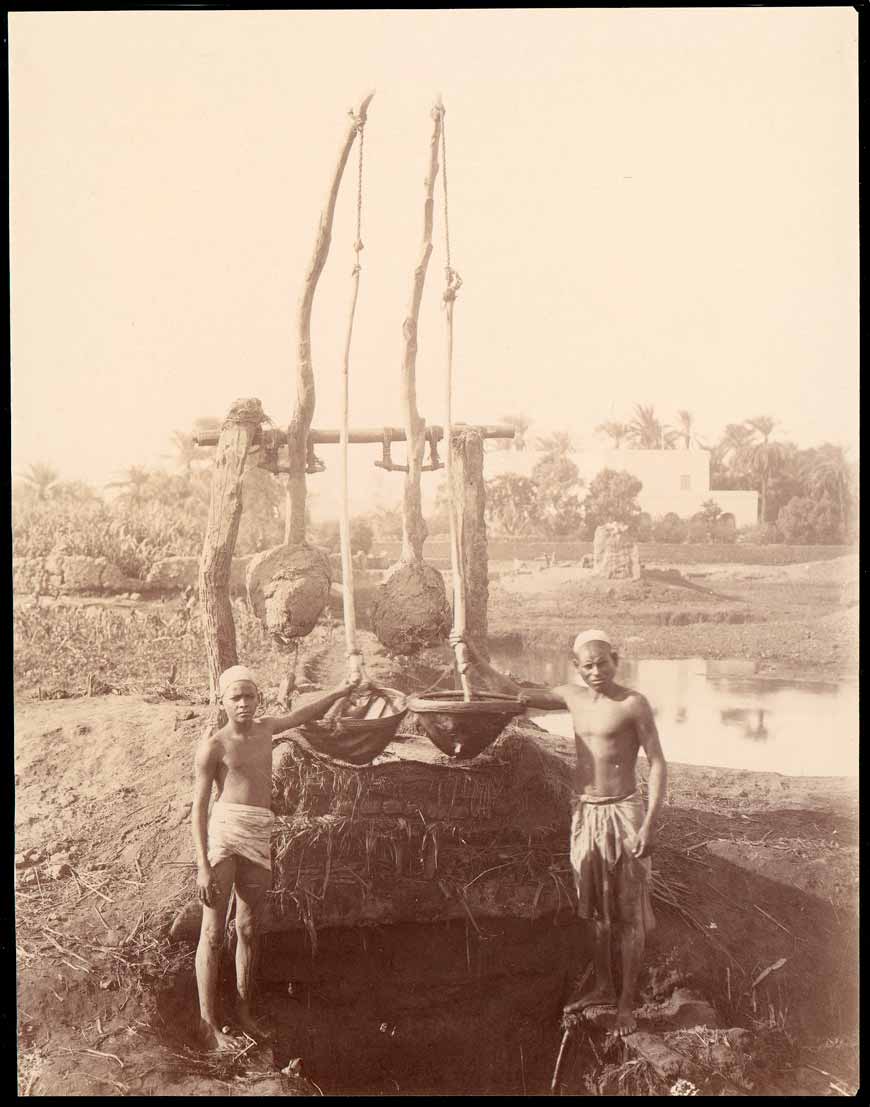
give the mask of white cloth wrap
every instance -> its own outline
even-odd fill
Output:
[[[255,864],[271,870],[271,834],[275,818],[272,811],[263,807],[220,801],[213,805],[208,827],[208,860],[211,867],[226,859],[234,856],[243,858]]]
[[[585,918],[599,918],[607,922],[619,920],[622,899],[625,894],[639,901],[644,925],[650,931],[655,924],[650,893],[652,867],[650,858],[636,858],[632,851],[637,835],[645,816],[643,801],[639,791],[628,796],[619,798],[577,797],[572,820],[570,854],[578,897],[578,913]]]
[[[222,698],[225,695],[231,685],[237,682],[246,681],[257,685],[256,679],[252,670],[246,666],[240,665],[235,665],[223,671],[220,675],[218,685],[219,693]]]
[[[586,645],[596,642],[602,643],[613,649],[612,643],[610,637],[605,631],[596,628],[578,634],[574,640],[573,649],[574,654],[578,654],[581,648]]]

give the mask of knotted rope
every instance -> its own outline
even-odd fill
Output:
[[[464,573],[459,540],[452,472],[453,451],[452,446],[453,348],[454,331],[453,322],[454,305],[462,280],[451,264],[447,170],[445,112],[443,105],[439,104],[441,117],[442,171],[443,180],[445,243],[446,264],[445,269],[446,284],[442,299],[445,311],[446,331],[445,415],[446,475],[448,490],[448,512],[454,601],[453,606],[453,631],[455,635],[464,635],[466,628],[466,597]],[[468,659],[465,644],[461,641],[454,647],[464,700],[470,702],[471,690],[468,678]]]

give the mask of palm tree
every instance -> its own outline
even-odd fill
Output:
[[[38,462],[28,466],[28,472],[22,473],[21,477],[31,488],[35,489],[38,500],[45,501],[52,490],[57,484],[60,478],[59,472],[50,465]]]
[[[207,455],[207,448],[201,447],[194,441],[194,435],[177,430],[172,432],[171,441],[175,452],[163,456],[174,460],[177,468],[182,470],[188,478],[191,474],[194,462],[204,459]]]
[[[776,424],[774,420],[767,416],[760,416],[746,420],[746,426],[752,434],[757,433],[762,436],[761,442],[750,440],[744,451],[744,459],[747,470],[759,481],[759,508],[758,515],[760,523],[767,521],[768,488],[772,477],[782,470],[786,459],[786,452],[782,443],[770,442],[770,436]]]
[[[851,482],[852,472],[843,447],[825,443],[816,450],[806,466],[804,477],[813,496],[818,498],[827,494],[836,506],[841,520],[844,533],[850,534],[851,511],[852,505]]]
[[[663,427],[660,420],[656,417],[653,404],[647,406],[635,404],[635,417],[629,425],[629,436],[633,445],[640,449],[664,449]]]
[[[753,431],[761,434],[764,444],[767,444],[771,433],[776,425],[776,421],[771,417],[762,415],[749,419],[745,420],[745,424]]]
[[[537,449],[547,457],[555,459],[564,457],[575,451],[574,438],[570,431],[555,431],[548,435],[539,437],[536,442]]]
[[[105,486],[109,488],[119,488],[124,490],[121,494],[120,499],[134,505],[138,505],[143,502],[145,489],[150,480],[150,474],[144,465],[131,465],[125,470],[126,476],[121,480],[110,482]]]
[[[741,474],[746,451],[754,437],[755,431],[745,424],[733,424],[727,424],[719,443],[715,448],[715,454],[717,461],[727,466],[737,475]]]
[[[689,450],[693,440],[698,441],[693,433],[694,421],[693,416],[688,410],[678,410],[677,415],[678,424],[667,427],[665,433],[665,444],[671,448],[675,448],[675,442],[682,441],[684,449]]]
[[[99,498],[96,490],[90,485],[81,481],[59,481],[52,491],[52,498],[61,499],[78,503],[87,503],[95,501]]]
[[[631,428],[628,424],[613,420],[609,420],[595,427],[595,433],[603,434],[609,437],[613,441],[615,449],[620,449],[622,441],[629,437]]]

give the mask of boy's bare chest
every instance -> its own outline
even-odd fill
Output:
[[[634,718],[628,706],[623,702],[600,701],[596,703],[577,704],[572,711],[576,739],[597,759],[608,760],[621,760],[637,751],[637,734]]]
[[[271,772],[271,738],[267,735],[225,741],[222,762],[228,771],[239,772]]]

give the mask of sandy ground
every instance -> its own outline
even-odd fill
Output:
[[[310,1087],[275,1073],[270,1058],[257,1053],[234,1066],[218,1066],[190,1048],[192,949],[168,942],[167,924],[192,891],[189,825],[192,749],[207,719],[207,708],[191,700],[164,701],[160,695],[102,695],[33,702],[33,682],[19,689],[15,733],[17,954],[19,967],[20,1091],[28,1095],[312,1094]],[[857,924],[857,789],[854,781],[673,766],[656,868],[675,885],[692,924],[678,911],[663,911],[649,988],[671,971],[702,986],[729,1026],[746,1026],[788,1045],[788,1065],[772,1065],[767,1094],[832,1094],[857,1084],[855,971]],[[854,673],[858,610],[843,592],[855,566],[851,563],[765,568],[700,567],[679,579],[652,574],[646,581],[600,585],[570,566],[502,577],[491,585],[490,627],[493,635],[512,635],[520,625],[535,642],[558,644],[581,623],[606,623],[631,657],[755,657],[758,671],[826,680]],[[328,685],[340,671],[340,636],[328,631],[303,667],[306,680]],[[675,613],[738,613],[749,621],[661,623]],[[402,684],[402,674],[368,644],[373,674]],[[427,669],[403,674],[409,680],[438,679],[440,659],[434,654]],[[752,982],[784,958],[760,983]]]
[[[206,708],[144,702],[139,697],[105,696],[22,705],[18,710],[15,748],[21,1088],[31,1095],[302,1094],[271,1070],[270,1059],[253,1055],[243,1080],[239,1070],[206,1063],[192,1047],[191,948],[167,941],[167,924],[192,893],[189,799],[192,750],[206,716]],[[718,1004],[725,1005],[727,958],[712,944],[722,934],[735,964],[727,987],[744,989],[766,966],[787,957],[763,1008],[765,1028],[771,1019],[805,1042],[806,1062],[850,1079],[850,1027],[854,1027],[854,998],[836,987],[836,973],[850,966],[857,893],[857,800],[855,782],[673,766],[658,865],[666,879],[689,881],[682,902],[711,937],[685,926],[681,917],[662,916],[656,965],[673,963]],[[747,998],[739,1014],[731,1011],[725,1025],[746,1025]]]

